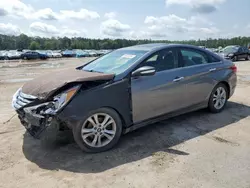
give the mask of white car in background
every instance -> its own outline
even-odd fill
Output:
[[[49,51],[46,51],[46,55],[50,58],[54,57],[52,56],[53,52],[51,50],[47,50]]]
[[[48,50],[47,52],[46,50],[46,55],[50,58],[58,58],[62,57],[62,54],[56,51]]]
[[[52,51],[52,57],[55,58],[61,58],[62,56],[62,54],[61,53]]]

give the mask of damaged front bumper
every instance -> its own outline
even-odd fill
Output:
[[[55,116],[52,114],[42,114],[38,109],[42,107],[43,107],[47,106],[43,104],[42,105],[32,106],[33,107],[28,107],[18,110],[17,109],[18,116],[22,124],[30,134],[31,135],[36,138],[40,138],[41,133],[48,127],[53,123],[51,122],[56,122],[55,120]]]
[[[58,127],[60,130],[69,129],[65,122],[60,121],[60,118],[58,118],[58,114],[68,103],[75,95],[81,87],[80,83],[58,94],[52,98],[48,99],[40,99],[35,96],[26,94],[20,89],[14,94],[12,102],[12,106],[14,107],[17,112],[21,122],[32,136],[39,138],[40,134],[48,127],[53,123],[59,125]]]
[[[41,103],[35,96],[27,95],[18,90],[16,94],[13,96],[12,105],[16,111],[20,120],[22,124],[30,134],[31,135],[36,138],[40,138],[41,133],[48,127],[53,123],[58,122],[56,116],[56,111],[54,108],[55,105],[53,101],[51,102]]]

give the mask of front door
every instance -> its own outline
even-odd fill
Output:
[[[248,55],[249,51],[245,46],[243,49],[244,55],[243,59],[244,57],[244,59],[248,59]]]
[[[238,55],[238,59],[242,59],[240,60],[245,59],[243,60],[247,59],[248,55],[248,49],[244,47],[240,47],[238,51],[239,57]]]
[[[133,119],[134,123],[136,123],[174,111],[184,107],[186,107],[187,103],[184,96],[186,89],[186,85],[182,81],[181,69],[178,69],[178,57],[176,49],[165,49],[155,53],[140,64],[138,68],[144,66],[153,66],[156,70],[156,74],[152,76],[143,76],[136,78],[131,78],[131,89],[132,101]]]

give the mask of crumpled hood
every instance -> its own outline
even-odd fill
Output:
[[[73,82],[95,81],[100,80],[110,80],[114,78],[114,74],[108,74],[93,72],[89,72],[81,70],[73,69],[64,69],[66,70],[62,70],[43,75],[28,82],[22,87],[22,92],[26,94],[32,95],[38,97],[39,99],[43,99],[47,98],[57,91],[57,90],[66,85]]]

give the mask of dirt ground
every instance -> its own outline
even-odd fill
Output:
[[[51,60],[39,62],[22,62],[0,63],[0,183],[0,187],[10,188],[23,187],[44,187],[48,188],[80,187],[92,188],[103,187],[114,187],[125,188],[129,187],[156,188],[196,188],[200,187],[209,188],[250,188],[250,62],[237,62],[238,70],[238,85],[234,95],[223,112],[219,114],[210,114],[205,109],[177,117],[143,128],[123,136],[120,142],[113,150],[97,154],[87,154],[82,152],[73,141],[53,143],[53,147],[45,148],[40,145],[39,140],[35,140],[25,132],[11,106],[12,94],[27,81],[43,73],[68,67],[75,67],[90,59],[85,59],[73,59]]]

